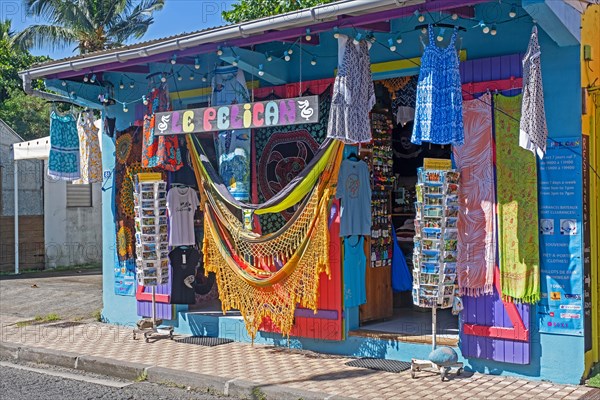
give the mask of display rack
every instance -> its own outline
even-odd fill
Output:
[[[458,191],[459,173],[454,170],[434,170],[419,168],[416,189],[417,201],[415,205],[416,214],[415,219],[415,230],[413,260],[413,303],[420,307],[432,309],[432,349],[436,350],[437,320],[437,310],[452,307],[457,288],[456,283],[457,242],[458,236],[457,226],[458,216]],[[462,363],[453,363],[441,366],[426,360],[413,359],[411,365],[411,376],[415,378],[415,372],[427,369],[440,372],[442,381],[452,368],[456,368],[457,375],[462,372]]]
[[[173,339],[173,327],[159,327],[163,321],[156,318],[156,285],[165,284],[169,282],[168,237],[167,229],[166,182],[159,180],[155,180],[153,174],[138,174],[135,178],[134,201],[136,240],[136,273],[138,284],[145,287],[151,287],[152,299],[152,305],[151,318],[138,321],[138,328],[132,333],[135,340],[138,334],[143,334],[147,343],[152,336],[167,336]]]

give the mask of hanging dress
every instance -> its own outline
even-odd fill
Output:
[[[159,136],[155,135],[155,112],[168,111],[170,107],[168,88],[166,82],[154,90],[149,96],[149,103],[147,115],[144,117],[143,130],[143,146],[141,162],[143,167],[150,168],[155,167],[171,172],[176,171],[183,166],[179,144],[179,139],[178,135],[171,135]]]
[[[337,139],[349,144],[360,143],[367,143],[372,140],[369,113],[375,104],[375,95],[370,66],[369,45],[366,41],[360,41],[358,45],[354,44],[353,40],[340,34],[339,43],[344,49],[342,58],[339,62],[339,70],[335,80],[328,124],[327,137]]]
[[[344,307],[356,307],[362,304],[366,303],[366,256],[364,252],[364,236],[349,236],[344,239],[344,261],[343,265],[344,271]]]
[[[50,148],[48,164],[48,175],[53,178],[63,180],[72,181],[80,178],[80,159],[79,140],[75,118],[71,113],[62,115],[53,110],[51,113],[50,132]]]
[[[416,144],[424,142],[430,142],[436,144],[446,144],[461,145],[464,141],[464,135],[462,115],[462,92],[459,67],[459,59],[455,46],[455,42],[458,29],[454,29],[449,45],[445,48],[441,48],[436,45],[433,27],[428,25],[429,41],[422,56],[417,90],[414,123],[411,141]]]
[[[535,153],[542,159],[546,151],[546,145],[548,133],[545,114],[543,90],[541,70],[541,50],[538,41],[538,36],[537,27],[533,26],[531,35],[527,51],[522,61],[523,67],[523,91],[521,113],[519,143],[520,146]]]
[[[80,156],[80,170],[81,178],[73,182],[76,184],[88,184],[102,181],[102,160],[98,134],[98,130],[94,124],[94,116],[92,111],[85,111],[80,114],[77,125],[80,148],[79,146]]]

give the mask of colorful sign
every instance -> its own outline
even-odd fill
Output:
[[[581,336],[584,332],[584,308],[582,248],[582,153],[581,136],[572,138],[563,138],[559,141],[548,140],[546,156],[539,163],[539,204],[541,283],[542,298],[537,309],[540,323],[540,332]]]
[[[451,170],[452,168],[452,161],[449,159],[428,158],[424,158],[424,163],[423,165],[424,169],[433,170]]]
[[[163,135],[197,133],[242,129],[259,128],[294,125],[318,122],[318,95],[302,97],[249,103],[226,105],[168,112],[162,112],[156,113],[155,135]]]

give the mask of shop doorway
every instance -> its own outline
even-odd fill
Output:
[[[411,283],[413,246],[417,175],[417,168],[422,167],[424,158],[451,159],[452,148],[449,144],[445,146],[430,144],[416,145],[411,142],[417,81],[417,75],[379,81],[375,81],[376,105],[372,112],[372,123],[383,119],[387,128],[388,142],[378,140],[375,131],[373,148],[361,148],[360,155],[374,170],[374,186],[379,185],[377,201],[373,201],[374,226],[383,221],[389,221],[389,226],[381,230],[389,230],[389,236],[378,233],[372,236],[365,249],[368,259],[366,283],[367,287],[367,303],[360,307],[360,328],[349,335],[376,337],[425,343],[431,342],[432,329],[431,309],[413,305],[411,293],[412,287]],[[456,345],[458,341],[458,317],[452,315],[450,307],[437,311],[437,326],[438,344]],[[378,165],[386,165],[383,174],[392,178],[379,180],[377,174]],[[406,263],[406,267],[396,258],[392,259],[393,251],[400,251]],[[400,272],[398,268],[405,268],[405,273]]]

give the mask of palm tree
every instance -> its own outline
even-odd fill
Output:
[[[76,45],[75,50],[82,54],[121,46],[131,37],[138,39],[142,37],[153,22],[153,12],[162,9],[165,0],[23,0],[28,15],[45,19],[49,24],[31,25],[15,36],[14,41],[20,47],[30,49],[34,47],[48,47],[54,49],[61,49],[71,45]]]
[[[14,31],[11,30],[11,26],[12,24],[10,19],[6,19],[8,20],[0,21],[0,41],[10,41],[14,35]]]

